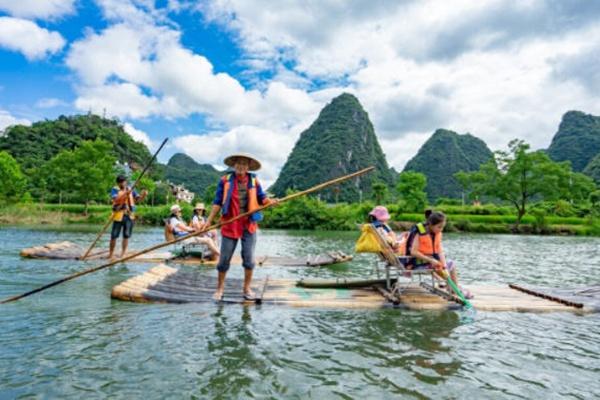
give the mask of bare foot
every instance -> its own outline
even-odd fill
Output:
[[[221,301],[223,298],[224,294],[224,290],[222,289],[217,289],[213,295],[213,300],[217,301]]]
[[[246,290],[245,292],[244,290],[243,296],[245,300],[255,300],[256,298],[256,297],[255,293],[251,290]]]

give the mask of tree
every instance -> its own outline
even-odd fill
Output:
[[[472,195],[489,196],[513,204],[517,212],[516,229],[520,223],[527,210],[527,206],[532,199],[549,200],[557,200],[562,199],[572,201],[584,199],[594,187],[591,179],[580,174],[572,172],[569,162],[554,163],[545,152],[539,151],[529,151],[529,145],[522,141],[516,139],[509,142],[508,151],[495,151],[495,159],[483,164],[478,171],[469,173],[458,173],[457,178],[467,187],[472,188]]]
[[[462,190],[461,200],[461,204],[464,205],[465,203],[465,196],[469,197],[473,189],[472,184],[470,177],[470,172],[460,171],[456,173],[455,172],[454,176],[458,182]]]
[[[419,212],[423,211],[427,204],[427,199],[425,191],[425,188],[427,184],[427,180],[424,174],[410,171],[404,171],[399,176],[398,183],[396,189],[406,211]]]
[[[589,200],[592,206],[592,216],[600,216],[600,190],[596,190],[589,194]]]
[[[151,205],[163,205],[169,203],[169,199],[172,195],[171,194],[171,189],[168,183],[164,181],[156,182],[156,186],[151,198]]]
[[[217,184],[212,184],[208,186],[207,186],[203,194],[203,202],[207,204],[208,205],[212,204],[215,198],[217,188]]]
[[[388,191],[388,187],[384,182],[380,181],[377,181],[372,184],[372,189],[373,197],[376,203],[379,204],[383,204],[385,201],[387,197]]]
[[[48,162],[46,170],[48,175],[49,190],[59,194],[60,200],[64,197],[71,201],[85,202],[85,214],[87,214],[89,203],[94,200],[99,201],[104,201],[114,181],[116,157],[115,158],[113,147],[108,141],[100,140],[86,141],[74,150],[63,150]]]
[[[156,189],[156,184],[150,177],[147,172],[138,183],[135,189],[138,193],[143,190],[147,190],[149,196],[153,196]],[[135,171],[132,175],[128,184],[131,185],[137,180],[141,173],[141,169],[140,171]]]
[[[7,128],[4,135],[0,136],[0,150],[7,150],[21,165],[24,173],[30,176],[30,170],[39,166],[48,161],[63,150],[73,150],[80,146],[85,141],[104,140],[112,144],[115,154],[121,162],[132,164],[143,165],[152,157],[145,144],[136,141],[124,131],[122,124],[116,120],[103,118],[96,115],[88,114],[86,115],[61,116],[54,120],[45,120],[36,122],[29,126],[17,125]]]
[[[0,151],[0,202],[9,202],[18,201],[25,192],[27,181],[21,170],[20,166],[14,158],[7,151]]]

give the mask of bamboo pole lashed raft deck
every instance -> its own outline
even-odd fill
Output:
[[[416,310],[448,310],[457,308],[457,304],[432,293],[417,284],[409,284],[403,289],[399,305],[394,305],[383,297],[373,286],[358,288],[309,288],[298,286],[297,281],[269,279],[266,283],[264,279],[255,279],[253,288],[256,293],[264,293],[261,304],[284,305],[297,307],[354,308],[369,309],[395,306]],[[159,265],[142,274],[129,279],[113,287],[111,297],[121,300],[139,302],[184,303],[210,302],[216,285],[216,280],[213,276],[194,270],[182,270],[163,265]],[[476,285],[468,287],[475,296],[472,302],[476,309],[482,311],[553,312],[578,312],[582,313],[594,311],[585,307],[577,308],[515,290],[507,286]],[[245,303],[241,296],[242,280],[229,279],[226,283],[224,302]]]

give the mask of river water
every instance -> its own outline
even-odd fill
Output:
[[[187,398],[191,399],[218,398],[378,399],[385,397],[448,399],[463,398],[583,399],[600,398],[600,314],[587,315],[478,312],[474,317],[465,318],[464,312],[414,312],[390,309],[368,310],[297,309],[278,306],[245,307],[237,305],[195,304],[183,305],[139,304],[110,300],[111,286],[148,269],[152,265],[131,263],[80,278],[15,303],[0,306],[0,399],[25,398]],[[521,283],[562,287],[600,283],[600,238],[449,234],[445,236],[445,250],[459,265],[463,283]],[[96,228],[84,228],[35,230],[1,227],[0,232],[0,294],[2,298],[31,289],[95,263],[19,259],[20,248],[69,239],[85,246],[92,241]],[[357,233],[261,231],[256,254],[283,255],[306,255],[336,249],[351,253]],[[373,257],[359,254],[352,263],[321,269],[257,267],[256,278],[304,278],[367,277],[371,272]],[[160,241],[163,230],[153,228],[137,228],[131,246],[137,249]],[[242,277],[241,267],[232,267],[231,276]]]

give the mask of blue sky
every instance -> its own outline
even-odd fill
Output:
[[[400,170],[437,127],[477,135],[493,149],[503,148],[513,138],[523,138],[535,148],[547,147],[565,111],[573,109],[600,115],[600,23],[600,2],[577,0],[566,2],[553,0],[489,1],[476,3],[469,1],[337,1],[161,0],[0,0],[0,130],[14,123],[27,123],[64,114],[93,112],[119,118],[133,137],[154,146],[168,135],[172,142],[159,159],[165,163],[174,152],[185,152],[200,162],[221,166],[223,157],[234,151],[254,152],[264,163],[262,174],[268,184],[276,177],[300,133],[310,125],[322,107],[341,92],[355,93],[369,114],[389,163]]]

